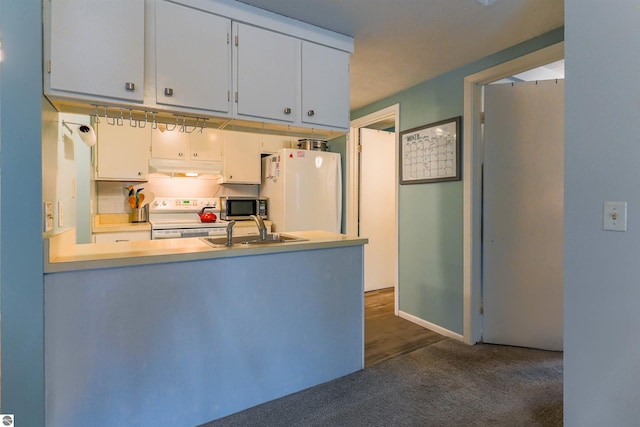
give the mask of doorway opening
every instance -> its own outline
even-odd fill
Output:
[[[397,104],[352,121],[346,151],[346,174],[345,206],[346,234],[369,237],[369,243],[365,247],[365,290],[370,290],[393,287],[394,291],[394,313],[398,313],[397,287],[398,283],[398,171],[398,156],[397,131],[399,127],[399,105]],[[374,283],[382,273],[386,278]],[[383,270],[377,271],[378,266]]]

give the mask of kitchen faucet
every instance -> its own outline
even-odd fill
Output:
[[[233,221],[229,221],[226,227],[226,235],[227,239],[226,246],[232,246],[233,244],[233,226],[235,225],[235,221],[231,220]]]
[[[267,228],[263,220],[260,216],[255,215],[251,215],[251,217],[255,222],[260,233],[260,239],[262,240],[266,240],[267,238]]]

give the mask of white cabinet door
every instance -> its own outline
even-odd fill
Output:
[[[261,147],[261,153],[270,154],[274,154],[279,150],[285,148],[291,148],[297,146],[297,139],[293,139],[287,136],[271,135],[262,135],[261,138],[260,149]]]
[[[294,122],[299,115],[298,93],[300,70],[300,41],[291,37],[244,24],[234,24],[236,41],[235,57],[236,95],[236,107],[238,116],[249,116],[253,118],[262,118],[286,122]]]
[[[220,182],[225,183],[260,184],[261,178],[260,134],[254,134],[235,132],[230,132],[225,135],[223,158],[223,176]]]
[[[191,157],[193,160],[206,161],[222,161],[223,157],[224,132],[216,129],[204,128],[201,133],[198,129],[190,134],[190,147]]]
[[[165,1],[157,1],[156,6],[156,99],[159,104],[164,104],[226,113],[230,112],[231,70],[231,47],[230,42],[231,20],[205,12]]]
[[[143,128],[138,127],[110,125],[103,120],[95,126],[97,127],[97,156],[96,179],[101,180],[128,181],[146,181],[148,176],[148,161],[150,157],[151,127],[147,126]]]
[[[309,42],[302,41],[302,104],[301,119],[303,123],[335,127],[347,129],[349,125],[349,53]]]
[[[151,157],[156,158],[185,160],[214,161],[222,162],[223,140],[223,131],[214,129],[204,128],[201,133],[199,129],[191,133],[181,132],[175,130],[171,131],[156,129],[152,129]]]
[[[51,89],[82,94],[136,101],[143,101],[144,77],[144,0],[120,0],[98,1],[74,0],[55,0],[50,2],[51,10],[51,40],[49,85]]]
[[[124,232],[102,233],[97,233],[93,235],[93,243],[115,243],[119,242],[142,241],[151,240],[151,235],[150,231],[134,231],[132,232]]]
[[[184,132],[163,130],[157,129],[152,129],[151,134],[151,157],[156,158],[173,159],[186,160],[190,158],[190,134]]]

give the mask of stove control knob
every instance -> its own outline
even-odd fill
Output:
[[[165,200],[162,201],[162,206],[166,206],[167,205],[167,201]]]

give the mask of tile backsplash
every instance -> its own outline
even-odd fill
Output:
[[[217,183],[217,179],[203,176],[195,178],[189,177],[172,177],[160,174],[151,174],[147,183],[133,183],[135,189],[144,188],[142,192],[146,193],[148,197],[152,194],[158,197],[218,197],[226,195],[233,195],[255,197],[259,196],[259,185],[221,185]],[[129,182],[97,181],[97,194],[98,214],[117,213],[130,213],[131,210],[127,202],[127,190]]]

